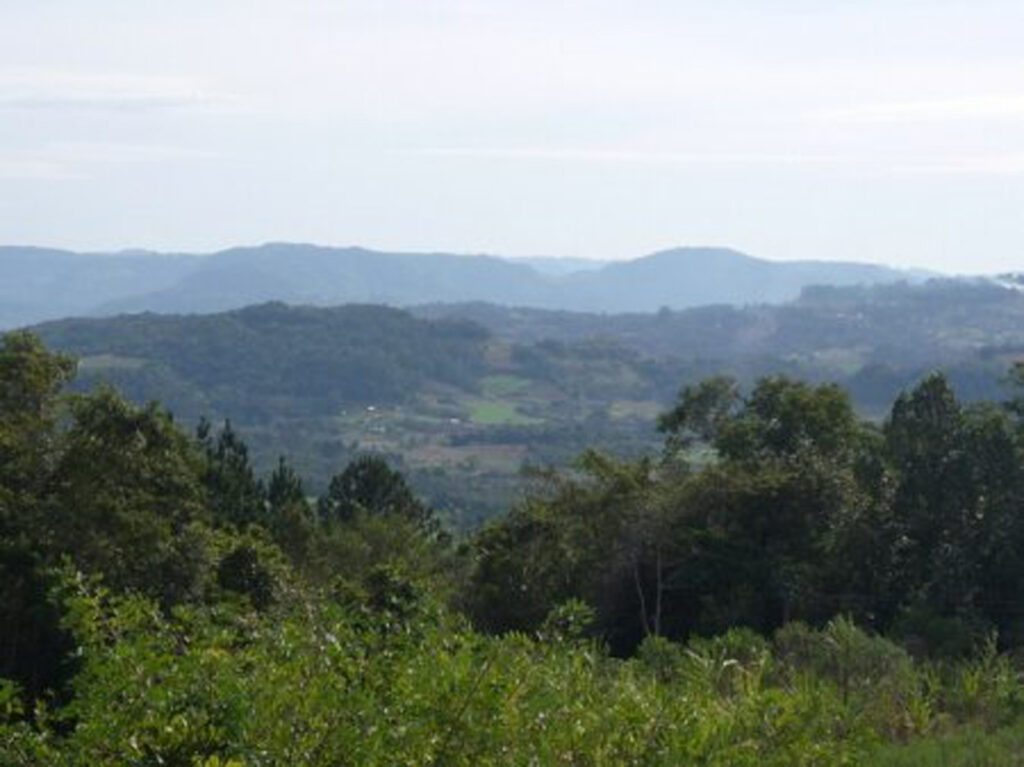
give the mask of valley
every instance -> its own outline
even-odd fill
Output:
[[[48,345],[79,357],[79,390],[109,383],[138,403],[159,399],[190,429],[203,416],[217,422],[230,420],[250,444],[257,469],[268,472],[283,454],[308,478],[311,493],[321,493],[330,477],[355,456],[368,452],[382,455],[402,471],[454,529],[466,530],[509,508],[529,485],[524,469],[568,465],[588,446],[625,458],[658,452],[657,415],[670,407],[680,387],[715,374],[731,374],[746,388],[765,375],[785,375],[814,382],[837,382],[849,390],[861,415],[880,419],[897,395],[934,369],[942,369],[967,401],[1003,398],[1005,372],[1024,352],[1024,295],[989,283],[933,281],[919,285],[807,289],[797,300],[777,305],[713,306],[645,314],[593,314],[506,307],[489,304],[431,304],[404,310],[382,306],[294,307],[275,302],[208,315],[125,315],[111,318],[67,319],[34,327]]]

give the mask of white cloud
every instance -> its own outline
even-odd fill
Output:
[[[995,153],[987,155],[959,156],[907,162],[893,167],[895,173],[911,175],[1014,176],[1024,175],[1024,152],[1020,153]]]
[[[868,124],[882,124],[928,122],[1008,120],[1024,120],[1024,95],[1009,94],[953,99],[866,104],[847,107],[818,110],[811,113],[812,118],[829,122]]]
[[[693,166],[802,165],[823,165],[850,162],[848,158],[832,155],[769,153],[694,153],[606,148],[588,149],[530,147],[512,148],[436,147],[410,150],[410,154],[441,157],[511,160],[564,161],[571,162],[632,164],[662,166]]]
[[[48,155],[66,162],[78,164],[145,163],[155,163],[185,160],[207,160],[222,157],[221,153],[190,147],[144,144],[89,142],[61,142],[50,145],[45,151]]]
[[[22,181],[26,180],[45,181],[69,180],[83,177],[80,174],[73,172],[71,168],[62,163],[49,160],[32,154],[0,153],[0,179]]]
[[[0,70],[0,109],[38,110],[57,109],[76,109],[114,111],[145,111],[175,109],[206,110],[237,109],[241,104],[241,99],[233,95],[211,91],[193,79],[178,77],[20,69]]]
[[[220,158],[221,154],[196,148],[138,144],[73,142],[58,142],[38,148],[0,153],[0,178],[10,180],[76,180],[90,177],[102,166],[130,164],[154,164],[195,160],[210,160]]]
[[[772,153],[745,152],[727,153],[714,152],[694,153],[605,148],[601,149],[586,149],[531,147],[432,147],[398,152],[410,156],[526,162],[630,165],[664,168],[680,167],[725,168],[775,168],[794,167],[840,169],[862,176],[882,177],[887,176],[949,175],[954,176],[1009,176],[1024,175],[1024,153],[995,152],[970,154],[940,153],[906,156],[898,159],[891,156],[866,153],[830,154]]]

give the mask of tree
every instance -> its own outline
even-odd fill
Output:
[[[348,522],[361,513],[372,516],[393,516],[403,518],[426,528],[433,524],[432,510],[415,497],[401,473],[391,468],[383,458],[373,455],[363,455],[350,462],[342,472],[331,479],[326,494],[319,499],[317,508],[320,519],[325,521]]]
[[[267,504],[272,515],[292,504],[304,504],[306,500],[302,479],[287,462],[284,456],[280,456],[277,467],[271,475],[266,485]]]
[[[315,521],[305,494],[302,480],[281,455],[277,467],[266,482],[267,510],[267,518],[266,523],[275,540],[296,566],[302,567],[307,561],[312,537],[315,535]]]
[[[666,450],[672,452],[689,447],[696,442],[711,443],[716,439],[722,426],[735,414],[742,401],[736,380],[727,376],[714,376],[694,385],[686,386],[679,392],[675,406],[658,417],[658,430],[666,434]]]
[[[31,525],[30,518],[39,498],[49,483],[56,432],[56,417],[60,401],[57,394],[73,375],[75,364],[71,358],[48,352],[38,338],[27,332],[17,331],[4,335],[0,341],[0,540],[11,541],[17,530],[27,524]]]
[[[654,470],[650,460],[620,461],[590,450],[580,457],[573,472],[545,472],[543,489],[477,534],[471,549],[472,565],[463,600],[477,625],[490,631],[537,630],[552,610],[570,599],[581,599],[597,609],[597,628],[617,652],[629,652],[648,634],[661,632],[666,606],[667,574],[671,564],[662,506],[652,497]]]
[[[998,628],[1000,640],[1008,646],[1018,646],[1024,639],[1024,616],[1020,611],[1020,595],[1024,593],[1024,514],[1024,449],[1020,430],[1004,410],[988,403],[965,408],[963,428],[964,450],[971,464],[971,479],[974,499],[972,524],[975,528],[976,547],[971,551],[977,560],[978,591],[973,605]]]
[[[675,408],[660,419],[662,428],[668,433],[666,448],[670,453],[681,439],[706,440],[715,448],[718,461],[691,475],[664,475],[659,484],[661,503],[672,507],[663,514],[677,554],[670,568],[670,588],[675,593],[669,621],[674,633],[715,632],[740,623],[768,631],[791,619],[828,617],[831,605],[821,592],[828,565],[826,554],[834,525],[864,503],[855,467],[867,437],[845,393],[834,385],[815,386],[778,376],[761,379],[747,397],[741,397],[732,379],[714,378],[683,390]]]
[[[186,435],[179,430],[169,415],[154,403],[142,409],[128,403],[108,388],[72,398],[71,417],[55,472],[55,492],[46,502],[54,551],[69,554],[78,567],[88,572],[102,574],[108,586],[115,589],[136,589],[169,605],[195,595],[206,562],[201,537],[193,525],[209,521],[201,478],[203,461]]]
[[[165,411],[154,405],[137,409],[106,387],[87,395],[59,396],[60,387],[69,380],[75,365],[67,358],[50,353],[30,334],[16,333],[4,337],[0,351],[0,643],[2,672],[20,680],[30,692],[39,692],[42,687],[59,687],[65,668],[61,653],[67,649],[56,612],[47,601],[51,569],[67,556],[85,572],[102,576],[112,589],[141,591],[168,605],[196,595],[209,560],[201,534],[194,526],[205,520],[199,456]]]
[[[945,377],[936,372],[922,380],[912,391],[901,394],[894,404],[885,428],[888,455],[896,474],[894,513],[901,527],[901,546],[897,554],[901,593],[914,600],[922,600],[933,609],[943,612],[969,607],[977,583],[969,552],[977,543],[971,516],[974,499],[970,461],[964,449],[964,421],[962,409]]]
[[[224,425],[216,438],[212,437],[210,424],[204,417],[197,427],[197,440],[206,455],[206,464],[203,479],[212,509],[219,520],[242,526],[250,523],[266,523],[266,491],[251,466],[247,447],[234,430],[229,420],[225,420]]]
[[[128,403],[111,389],[102,387],[89,394],[66,396],[59,394],[75,368],[72,360],[47,351],[37,339],[27,333],[12,333],[0,340],[0,674],[18,680],[30,695],[60,687],[67,674],[67,639],[59,625],[60,615],[47,599],[52,569],[67,557],[83,572],[102,578],[109,589],[145,593],[166,607],[202,597],[216,554],[206,535],[206,496],[201,481],[204,460],[191,441],[179,430],[168,413],[155,404],[140,408]]]
[[[815,386],[789,379],[783,376],[774,376],[761,379],[733,418],[723,419],[716,433],[714,443],[720,454],[729,459],[739,461],[756,461],[767,458],[795,458],[806,452],[824,456],[838,456],[855,446],[858,424],[848,395],[839,387],[831,384]]]
[[[694,632],[716,632],[741,623],[767,632],[792,619],[820,620],[830,617],[840,600],[822,589],[831,570],[832,531],[839,520],[855,519],[867,500],[860,485],[859,462],[870,432],[859,423],[845,394],[835,386],[813,386],[779,377],[762,379],[744,399],[731,379],[718,377],[682,390],[675,408],[659,420],[666,437],[666,458],[691,445],[709,442],[718,456],[711,464],[679,472],[672,461],[617,461],[590,451],[581,458],[573,474],[554,474],[546,496],[536,497],[477,537],[468,601],[479,624],[491,628],[532,628],[557,604],[569,598],[581,598],[597,609],[599,630],[617,652],[629,652],[650,633],[680,638]]]
[[[430,508],[415,497],[401,473],[393,469],[379,456],[365,455],[354,460],[339,474],[332,478],[328,490],[319,500],[317,506],[318,532],[311,542],[311,574],[320,579],[342,580],[351,585],[362,583],[375,568],[382,566],[395,568],[412,578],[432,580],[437,588],[448,589],[447,553],[450,540],[442,531]]]
[[[45,569],[53,554],[52,527],[46,521],[46,497],[53,486],[58,434],[56,423],[60,404],[59,391],[70,379],[76,366],[69,357],[48,352],[36,336],[17,330],[0,337],[0,676],[18,680],[29,698],[59,687],[66,674],[61,661],[70,646],[70,640],[60,628],[58,610],[46,599],[51,583]]]

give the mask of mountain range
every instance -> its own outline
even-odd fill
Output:
[[[849,285],[920,281],[922,274],[865,263],[814,261],[773,262],[724,248],[675,248],[628,261],[598,262],[556,258],[509,258],[441,253],[398,253],[286,243],[270,243],[259,246],[233,248],[206,255],[136,251],[85,253],[30,247],[0,247],[0,330],[67,316],[106,316],[147,311],[180,314],[217,312],[268,301],[325,306],[356,302],[406,306],[433,303],[482,301],[500,305],[606,313],[643,312],[716,304],[740,305],[774,303],[795,299],[807,285]]]

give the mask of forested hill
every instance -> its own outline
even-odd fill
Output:
[[[320,491],[341,465],[363,451],[384,454],[408,472],[414,485],[442,510],[475,518],[503,509],[519,486],[518,474],[523,463],[563,463],[591,442],[629,455],[648,448],[656,437],[652,424],[661,405],[670,401],[679,384],[678,364],[658,365],[614,344],[509,344],[475,323],[457,318],[428,320],[385,306],[297,307],[269,303],[212,315],[160,315],[151,313],[44,323],[32,329],[51,347],[78,358],[77,389],[86,390],[109,383],[137,404],[159,399],[182,423],[193,425],[203,416],[218,421],[228,418],[253,447],[253,457],[260,470],[269,469],[284,452],[309,479],[312,490]]]
[[[333,308],[289,307],[279,303],[269,303],[220,314],[183,316],[144,314],[98,319],[61,320],[37,326],[36,330],[52,347],[69,351],[82,359],[84,376],[100,371],[137,399],[160,398],[194,413],[203,409],[243,417],[304,413],[327,414],[340,407],[363,404],[389,404],[405,402],[428,385],[472,386],[482,374],[484,343],[489,334],[481,327],[465,320],[419,320],[402,311],[381,306],[351,305]]]
[[[323,308],[269,303],[212,315],[161,315],[150,313],[91,319],[68,319],[38,325],[35,329],[50,346],[82,357],[85,377],[102,370],[140,396],[149,394],[191,412],[179,395],[187,389],[203,401],[195,406],[231,413],[260,406],[265,411],[324,413],[347,404],[406,403],[425,389],[439,384],[476,392],[481,378],[492,373],[510,373],[585,390],[602,385],[611,398],[670,397],[681,381],[672,378],[726,370],[748,380],[770,372],[784,372],[814,380],[834,380],[848,386],[859,404],[887,406],[900,390],[934,368],[953,370],[963,396],[990,399],[997,391],[972,391],[970,374],[993,385],[1000,371],[1024,352],[1024,293],[985,282],[934,280],[921,284],[806,288],[797,300],[784,304],[740,307],[717,305],[650,313],[602,314],[515,308],[483,303],[421,305],[407,311],[370,304]],[[582,356],[628,372],[597,383],[592,369],[584,380],[571,380],[582,370],[569,361]],[[157,374],[164,380],[161,391],[143,391]],[[650,385],[636,385],[638,375]]]
[[[120,313],[153,311],[165,313],[218,312],[269,301],[326,306],[355,302],[406,306],[430,302],[484,301],[502,305],[601,312],[654,311],[661,307],[682,308],[711,303],[741,304],[785,301],[795,298],[804,286],[816,284],[842,285],[884,283],[916,276],[882,266],[819,261],[772,262],[724,248],[678,248],[627,261],[600,263],[558,258],[510,259],[481,255],[466,256],[441,253],[390,253],[357,248],[337,248],[287,243],[272,243],[260,246],[234,248],[203,256],[135,251],[107,254],[91,254],[35,248],[0,247],[0,330],[70,315],[107,316]]]
[[[779,305],[734,306],[710,305],[678,311],[664,310],[654,313],[604,314],[512,308],[480,303],[418,306],[411,311],[424,318],[460,318],[474,321],[513,343],[529,344],[544,340],[573,344],[597,337],[655,359],[674,358],[755,375],[768,369],[781,370],[811,379],[840,381],[850,388],[859,405],[886,407],[900,390],[931,369],[941,368],[953,371],[962,394],[971,398],[998,397],[993,385],[1001,370],[1024,353],[1024,293],[985,281],[931,280],[926,283],[836,287],[812,286],[804,289],[797,300]]]
[[[442,510],[450,510],[467,524],[503,508],[522,486],[518,474],[522,464],[565,463],[588,445],[630,456],[657,449],[655,417],[669,405],[681,385],[726,372],[748,386],[761,376],[776,374],[846,386],[862,414],[881,418],[897,395],[935,369],[943,369],[964,400],[1002,399],[1006,392],[1001,382],[1011,364],[1024,356],[1024,294],[988,284],[935,282],[924,285],[808,289],[792,304],[740,308],[717,306],[643,314],[602,315],[515,309],[483,304],[421,307],[415,316],[400,309],[363,305],[322,308],[265,304],[213,315],[168,316],[149,314],[52,322],[35,328],[49,346],[79,357],[79,388],[108,381],[137,403],[160,399],[184,422],[229,418],[252,446],[258,468],[268,470],[285,451],[318,492],[343,462],[364,451],[383,453],[407,472],[414,486]]]

